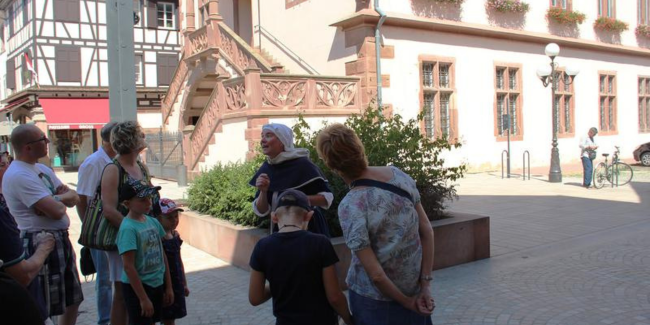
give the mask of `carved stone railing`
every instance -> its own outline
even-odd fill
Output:
[[[193,56],[201,52],[206,50],[214,43],[209,36],[208,29],[210,28],[209,24],[202,27],[187,35],[188,46],[187,51],[188,57]]]
[[[355,77],[336,77],[274,74],[261,74],[259,68],[247,68],[244,76],[217,82],[208,102],[189,139],[190,155],[188,166],[191,170],[195,170],[202,157],[210,144],[215,132],[219,132],[219,127],[223,120],[243,117],[254,118],[261,116],[284,116],[291,115],[291,111],[322,116],[332,115],[337,116],[346,115],[359,112],[361,108],[360,93],[360,79]]]
[[[162,102],[161,107],[161,111],[163,119],[163,124],[166,124],[168,119],[171,114],[173,106],[185,80],[188,72],[187,64],[183,61],[184,53],[176,69],[173,77],[167,92]]]
[[[231,79],[223,83],[226,107],[227,112],[233,112],[243,110],[249,107],[249,102],[246,97],[246,90],[245,81],[243,77]]]
[[[224,89],[222,84],[218,83],[214,89],[203,112],[198,121],[190,137],[191,147],[190,151],[191,155],[189,167],[192,171],[199,162],[204,152],[209,144],[221,121],[222,110],[224,106]]]
[[[318,109],[337,108],[342,109],[357,108],[361,108],[360,97],[360,86],[359,79],[354,77],[334,77],[268,74],[261,74],[261,84],[262,108],[289,108],[293,107],[297,109]]]
[[[268,62],[243,40],[223,22],[213,23],[212,27],[215,26],[219,36],[216,41],[217,42],[216,46],[220,49],[221,53],[226,55],[231,62],[233,64],[242,72],[249,67],[253,63],[264,72],[272,72],[272,65]]]

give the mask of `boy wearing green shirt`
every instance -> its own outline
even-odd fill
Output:
[[[131,179],[122,187],[121,192],[125,199],[122,203],[129,209],[129,213],[122,221],[117,237],[118,251],[122,258],[124,265],[124,270],[122,277],[123,291],[130,323],[136,325],[150,325],[160,321],[160,311],[164,305],[169,305],[173,300],[173,294],[167,261],[163,250],[161,240],[165,233],[164,229],[157,220],[147,215],[151,210],[152,202],[151,198],[161,188],[151,186],[147,182]]]

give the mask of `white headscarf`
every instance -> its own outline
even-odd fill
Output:
[[[269,131],[273,133],[280,140],[284,147],[284,151],[279,154],[274,158],[267,157],[268,162],[271,164],[278,164],[288,160],[296,159],[296,158],[309,156],[309,150],[302,148],[295,148],[293,142],[293,133],[291,129],[284,124],[274,123],[266,124],[262,127],[262,131]]]

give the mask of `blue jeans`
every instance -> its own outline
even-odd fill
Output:
[[[592,160],[587,157],[582,157],[583,173],[583,186],[588,187],[592,186],[591,185],[593,173],[593,164]]]
[[[109,278],[109,269],[107,256],[104,251],[93,249],[91,249],[91,255],[97,272],[96,275],[96,281],[95,285],[98,320],[98,325],[107,325],[110,321],[110,315],[112,303],[112,284]]]
[[[405,308],[396,302],[392,301],[382,301],[364,297],[349,289],[350,306],[355,325],[432,325],[431,316],[422,316],[412,311]]]

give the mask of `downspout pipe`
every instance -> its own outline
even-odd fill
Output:
[[[387,17],[385,13],[381,9],[379,4],[379,0],[374,0],[374,10],[381,16],[375,28],[375,40],[376,62],[376,69],[377,91],[377,102],[379,111],[381,114],[383,108],[382,87],[381,61],[381,40],[380,29]]]

